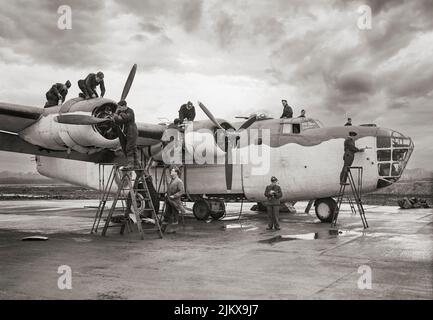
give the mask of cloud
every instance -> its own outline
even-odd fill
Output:
[[[180,11],[180,21],[183,25],[185,31],[190,32],[194,31],[199,27],[202,15],[203,5],[202,0],[190,0],[182,4],[182,8]]]
[[[158,34],[163,32],[163,27],[154,23],[148,22],[140,22],[139,25],[142,30],[147,33],[154,34]]]

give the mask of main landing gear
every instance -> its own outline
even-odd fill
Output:
[[[226,212],[225,209],[225,204],[223,200],[201,199],[194,202],[193,209],[193,213],[197,220],[207,220],[210,215],[214,220],[218,220],[224,217]]]
[[[328,223],[332,222],[333,213],[335,209],[337,204],[335,200],[331,198],[321,198],[316,200],[314,204],[315,208],[316,215],[321,222]]]

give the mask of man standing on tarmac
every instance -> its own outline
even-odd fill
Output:
[[[176,225],[178,224],[178,220],[179,212],[184,214],[184,210],[183,206],[181,202],[181,197],[185,191],[184,186],[182,181],[179,177],[180,171],[177,167],[173,167],[170,171],[171,180],[167,187],[167,191],[165,199],[166,199],[166,207],[164,215],[164,223],[170,223]]]
[[[267,186],[264,195],[268,198],[267,205],[267,211],[269,219],[267,230],[272,230],[273,228],[276,230],[280,230],[279,223],[279,218],[280,198],[282,197],[282,193],[281,188],[277,184],[278,179],[274,175],[271,179],[271,184]]]

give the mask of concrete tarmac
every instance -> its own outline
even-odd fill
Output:
[[[251,204],[244,204],[244,211],[238,221],[240,204],[229,204],[226,218],[221,221],[197,221],[191,216],[186,216],[184,226],[179,225],[176,232],[159,239],[155,231],[146,231],[145,240],[140,240],[137,232],[119,235],[119,228],[110,228],[107,237],[89,233],[96,209],[87,207],[98,205],[96,200],[52,201],[2,201],[0,207],[0,299],[433,299],[433,209],[402,210],[397,207],[365,206],[370,228],[364,231],[359,216],[351,215],[350,208],[344,204],[339,217],[339,232],[329,232],[330,225],[319,222],[312,209],[310,214],[302,213],[307,203],[296,203],[297,214],[281,213],[281,231],[266,231],[267,215],[249,211]],[[65,273],[58,273],[59,266],[71,267],[71,289],[59,289],[58,281]],[[48,241],[20,241],[24,236],[43,235],[50,237]]]

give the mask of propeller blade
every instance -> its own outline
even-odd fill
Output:
[[[219,128],[223,130],[225,129],[219,124],[219,123],[210,111],[199,101],[198,102],[198,103],[200,107],[203,111],[214,124]]]
[[[228,163],[230,157],[229,154],[229,153],[233,152],[228,150],[227,153],[225,161],[225,170],[226,186],[227,190],[231,190],[232,188],[233,170],[233,165],[232,163]]]
[[[131,70],[124,86],[124,87],[120,100],[125,100],[128,94],[134,79],[137,68],[137,64],[134,64]]]
[[[225,147],[226,151],[225,158],[225,174],[226,186],[227,190],[231,190],[232,189],[233,171],[233,156],[232,151],[233,153],[233,148],[232,141],[230,137],[227,137],[225,141]]]
[[[57,123],[76,125],[91,125],[98,124],[104,122],[110,121],[110,119],[105,119],[97,118],[92,116],[86,115],[67,114],[63,114],[54,118],[54,121],[59,122]]]
[[[257,121],[257,117],[258,116],[254,115],[252,116],[240,126],[239,130],[243,130],[248,128],[249,127],[255,122]]]

